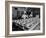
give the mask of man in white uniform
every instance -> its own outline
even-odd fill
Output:
[[[25,10],[24,13],[22,16],[23,20],[24,19],[28,18],[28,15],[24,14],[27,12]]]

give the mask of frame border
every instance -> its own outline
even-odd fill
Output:
[[[5,1],[5,37],[15,37],[26,36],[34,36],[41,35],[45,35],[45,3],[40,3],[30,2],[26,2],[14,1]],[[13,4],[11,3],[15,4],[13,3],[17,3],[21,4],[19,3],[24,4],[35,5],[42,5],[43,7],[43,33],[37,33],[25,34],[14,34],[10,35],[9,32],[9,14],[10,16],[9,11],[9,4]]]

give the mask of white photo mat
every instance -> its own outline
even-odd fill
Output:
[[[10,13],[10,18],[9,25],[10,23],[9,28],[9,34],[21,34],[32,33],[43,33],[43,6],[41,5],[30,5],[18,4],[10,4],[10,8],[9,15]],[[40,8],[40,30],[36,30],[26,31],[12,31],[12,7],[29,7]]]

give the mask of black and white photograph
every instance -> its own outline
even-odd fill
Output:
[[[12,10],[12,31],[27,31],[36,30],[40,30],[40,8],[32,7],[14,7],[13,5]]]

